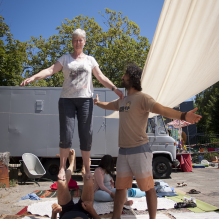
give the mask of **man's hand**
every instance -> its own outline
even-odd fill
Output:
[[[91,214],[93,214],[94,210],[95,211],[93,207],[93,202],[89,201],[84,201],[86,202],[82,202],[82,206],[84,210],[85,210]]]
[[[97,105],[98,101],[99,103],[99,98],[97,93],[96,95],[96,99],[93,99],[94,105]]]
[[[122,100],[124,97],[123,92],[117,88],[113,91],[119,96],[119,98]]]
[[[113,100],[112,102],[105,102],[99,101],[99,98],[97,93],[96,95],[96,99],[93,99],[94,106],[95,105],[96,105],[101,108],[103,109],[110,110],[116,110],[114,106]]]
[[[35,80],[34,77],[29,77],[31,78],[28,78],[21,82],[20,87],[21,85],[21,87],[33,82]]]
[[[52,205],[52,212],[56,214],[61,212],[62,210],[62,208],[59,204],[55,203]]]
[[[203,117],[199,115],[194,113],[195,112],[199,109],[197,108],[194,109],[186,113],[185,118],[186,121],[191,123],[192,124],[196,123]]]

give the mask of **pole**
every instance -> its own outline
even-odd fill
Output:
[[[188,139],[189,149],[189,153],[191,153],[190,142],[189,137],[188,124],[187,127],[187,131]]]

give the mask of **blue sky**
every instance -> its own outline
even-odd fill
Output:
[[[58,33],[56,29],[65,18],[72,19],[80,14],[91,17],[94,17],[96,22],[104,28],[103,19],[99,13],[99,11],[104,12],[106,7],[110,9],[110,10],[123,12],[123,16],[128,16],[129,20],[133,21],[139,26],[141,31],[140,34],[148,38],[150,43],[152,43],[153,38],[159,18],[163,6],[164,0],[91,0],[83,0],[79,1],[71,0],[0,0],[0,14],[5,18],[5,22],[9,25],[11,32],[14,36],[14,39],[17,39],[23,42],[29,40],[31,36],[37,37],[41,35],[46,39],[50,36]]]
[[[14,39],[17,39],[23,42],[29,40],[31,36],[38,37],[41,35],[46,39],[50,36],[58,33],[56,27],[61,25],[61,22],[65,20],[65,18],[72,19],[80,14],[85,16],[94,17],[96,22],[102,27],[104,28],[104,20],[98,12],[100,11],[104,14],[105,8],[115,11],[121,11],[124,16],[128,16],[128,19],[134,21],[141,29],[140,35],[148,38],[150,43],[152,43],[153,38],[159,18],[163,6],[164,0],[91,0],[84,0],[80,1],[70,0],[0,0],[0,14],[5,18],[5,22],[9,25],[11,32],[14,36]]]

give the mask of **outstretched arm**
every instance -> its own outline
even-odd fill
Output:
[[[101,108],[103,109],[110,110],[114,110],[115,112],[116,108],[114,106],[113,102],[103,102],[99,101],[98,93],[97,95],[96,93],[96,97],[97,98],[93,99],[94,103],[94,105],[96,105]]]
[[[57,60],[57,62],[48,68],[43,70],[29,78],[25,79],[20,85],[20,86],[24,86],[37,80],[43,79],[51,76],[55,73],[57,73],[57,72],[62,70],[62,65]]]
[[[123,93],[123,92],[116,87],[107,77],[103,74],[98,66],[94,67],[92,71],[94,75],[102,85],[103,85],[107,88],[109,88],[109,89],[114,91],[119,97],[121,99],[123,99],[124,98]]]
[[[152,113],[160,114],[161,115],[168,118],[173,119],[184,120],[193,124],[198,122],[202,117],[202,116],[194,113],[199,109],[197,108],[196,108],[186,113],[183,113],[181,112],[168,107],[164,107],[164,106],[158,103],[156,103],[153,108]]]

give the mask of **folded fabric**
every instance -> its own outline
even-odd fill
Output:
[[[155,181],[155,189],[157,193],[161,193],[166,192],[166,193],[173,192],[174,188],[173,189],[169,187],[169,185],[163,181],[159,180],[157,181]]]
[[[79,186],[78,186],[76,181],[71,178],[69,182],[68,181],[68,185],[69,189],[79,189]],[[56,190],[57,190],[57,182],[53,183],[50,187],[51,189]]]
[[[157,194],[157,197],[169,197],[176,196],[178,195],[174,192],[163,192],[159,193],[155,193]]]
[[[158,180],[154,182],[155,184],[155,186],[168,186],[169,187],[168,183],[165,182],[161,180]]]
[[[31,193],[29,194],[28,194],[20,199],[23,200],[28,199],[33,200],[41,200],[41,198],[39,198],[35,193]]]

